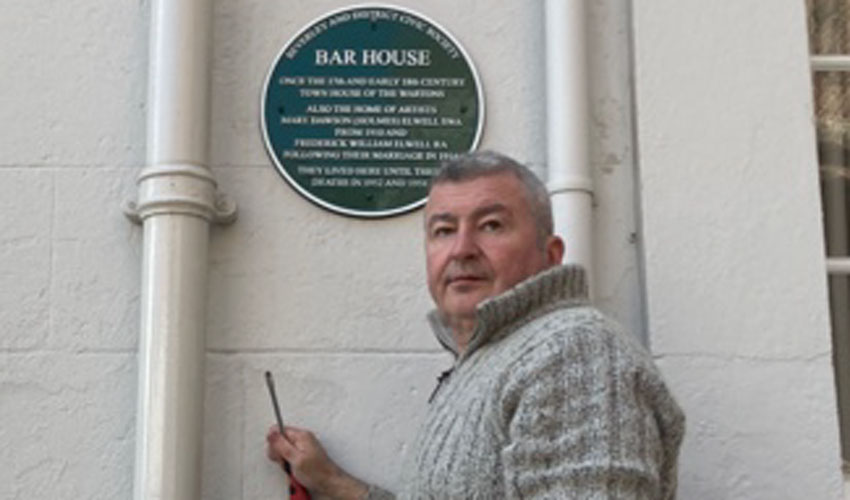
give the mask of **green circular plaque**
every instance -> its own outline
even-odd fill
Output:
[[[417,13],[394,6],[360,6],[330,13],[307,26],[285,45],[269,70],[262,97],[262,130],[268,151],[278,171],[299,193],[324,208],[351,216],[380,217],[403,213],[424,204],[429,180],[441,162],[476,148],[482,131],[484,107],[477,73],[461,46],[449,33]]]

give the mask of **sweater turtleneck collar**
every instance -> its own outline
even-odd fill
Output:
[[[516,328],[504,328],[513,324],[518,326],[556,307],[568,307],[588,304],[588,288],[584,270],[580,266],[572,265],[555,266],[521,282],[501,294],[482,301],[476,308],[477,319],[475,329],[462,358],[466,358],[482,345],[505,336]],[[438,310],[432,310],[428,315],[428,320],[433,331],[439,342],[459,359],[459,348],[451,331],[445,324]]]

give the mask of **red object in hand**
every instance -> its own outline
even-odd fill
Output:
[[[289,476],[290,486],[289,488],[290,492],[289,500],[310,500],[311,496],[307,489],[300,483],[291,475]]]
[[[290,500],[311,500],[311,496],[308,490],[293,476],[290,465],[288,461],[284,461],[284,469],[287,475],[289,482],[289,496]]]

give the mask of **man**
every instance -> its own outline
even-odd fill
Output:
[[[455,363],[436,389],[406,465],[404,498],[518,498],[669,499],[675,497],[677,456],[683,433],[684,418],[645,351],[588,304],[585,276],[580,267],[560,265],[565,244],[554,234],[550,202],[544,185],[525,167],[507,157],[491,152],[474,153],[444,164],[432,183],[424,216],[428,287],[437,308],[428,318],[440,343],[455,355]],[[287,427],[284,439],[274,426],[268,434],[268,455],[275,461],[290,460],[297,478],[309,488],[335,498],[393,498],[390,493],[357,480],[332,463],[311,432]]]

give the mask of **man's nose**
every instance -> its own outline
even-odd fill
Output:
[[[481,252],[473,230],[466,228],[461,228],[457,231],[452,248],[452,258],[461,260],[477,256]]]

